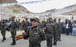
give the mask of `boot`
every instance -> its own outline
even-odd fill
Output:
[[[16,45],[16,41],[14,39],[13,42],[12,41],[11,45]]]
[[[17,44],[13,42],[12,44],[11,42],[11,45],[15,45]]]
[[[53,45],[57,45],[57,42],[54,42]]]
[[[3,43],[6,39],[7,38],[3,37],[2,41]]]

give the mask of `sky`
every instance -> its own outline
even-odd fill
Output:
[[[44,11],[56,8],[56,9],[60,9],[70,5],[76,4],[76,0],[16,0],[19,2],[24,2],[37,1],[43,1],[38,3],[33,2],[35,3],[25,4],[20,4],[29,10],[30,11],[36,13],[44,12]]]

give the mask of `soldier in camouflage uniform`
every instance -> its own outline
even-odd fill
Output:
[[[53,21],[52,18],[50,18],[47,20],[48,22],[46,26],[46,28],[45,35],[46,35],[47,47],[52,47],[52,41],[54,29]]]
[[[30,20],[32,21],[32,27],[30,27],[29,32],[29,47],[41,47],[41,45],[40,44],[44,36],[45,39],[44,35],[44,31],[43,33],[41,29],[39,26],[39,19],[35,18],[34,18]]]
[[[46,27],[47,21],[43,20],[40,24],[41,29],[43,29],[43,31],[44,31]]]
[[[16,18],[12,17],[11,20],[11,26],[10,24],[11,32],[12,41],[11,45],[16,45],[16,31],[17,25],[15,21],[13,20]]]
[[[54,45],[57,45],[57,39],[58,29],[56,28],[58,28],[57,24],[56,19],[52,20],[55,22],[53,22],[54,26],[54,34],[53,32],[54,40]]]
[[[61,41],[61,31],[62,33],[61,26],[60,19],[58,19],[58,25],[57,23],[58,27],[57,29],[58,31],[58,41]]]
[[[4,19],[1,23],[1,33],[2,37],[3,37],[2,41],[3,43],[6,39],[5,35],[6,35],[5,23],[5,21]]]

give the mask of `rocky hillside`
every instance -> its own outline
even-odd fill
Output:
[[[73,9],[72,7],[74,7],[75,8],[74,10],[65,13],[63,13],[63,15],[76,15],[76,4],[75,5],[71,5],[72,6],[66,7],[66,8],[70,8]],[[74,6],[75,6],[75,7]]]
[[[73,11],[62,14],[64,15],[76,15],[76,10],[73,10]]]
[[[5,6],[0,8],[0,16],[2,16],[7,17],[7,18],[11,16],[15,16],[26,13],[30,13],[26,8],[20,5],[12,5],[10,6]],[[15,0],[0,0],[0,4],[7,3],[17,3],[17,1]]]

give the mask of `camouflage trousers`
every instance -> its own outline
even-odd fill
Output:
[[[1,31],[1,34],[3,38],[5,38],[6,32],[7,31]]]
[[[30,43],[29,41],[29,47],[41,47],[40,43]]]

